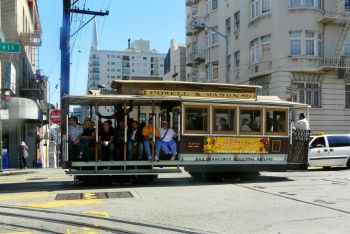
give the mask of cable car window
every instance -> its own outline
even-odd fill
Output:
[[[266,113],[266,132],[269,133],[287,133],[287,111],[283,110],[267,110]]]
[[[217,132],[232,132],[236,129],[234,127],[235,125],[235,109],[226,108],[222,108],[214,107],[213,116],[213,123],[214,131]]]
[[[209,108],[207,107],[196,107],[193,106],[189,107],[185,107],[185,130],[187,131],[201,133],[208,133],[209,131],[208,122],[209,112]]]
[[[240,112],[240,132],[243,133],[251,134],[254,133],[261,133],[261,119],[262,121],[261,114],[261,110],[259,109],[241,109]]]

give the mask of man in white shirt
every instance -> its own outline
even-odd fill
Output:
[[[310,130],[310,127],[308,122],[306,118],[305,119],[305,115],[306,114],[302,113],[299,115],[299,119],[296,123],[295,127],[296,129],[305,130]]]
[[[79,158],[80,148],[80,144],[81,136],[83,132],[83,128],[82,126],[78,124],[78,120],[77,117],[73,116],[69,118],[69,122],[68,134],[69,146],[69,159],[72,160],[78,160]]]
[[[172,129],[168,127],[168,122],[166,121],[162,121],[161,126],[161,128],[159,128],[160,138],[161,143],[161,147],[165,154],[167,155],[171,153],[172,157],[171,156],[171,160],[175,160],[177,153],[177,147],[176,142],[174,139],[177,135],[175,131]]]

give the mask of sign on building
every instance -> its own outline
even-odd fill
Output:
[[[4,89],[11,90],[15,95],[16,93],[16,70],[12,62],[6,62],[4,66]]]

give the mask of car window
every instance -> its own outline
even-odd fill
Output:
[[[326,147],[325,138],[323,137],[319,137],[315,139],[311,144],[311,148],[313,148]]]
[[[343,147],[350,146],[350,136],[328,136],[328,140],[330,148],[331,147]]]

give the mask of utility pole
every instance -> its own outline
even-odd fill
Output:
[[[63,16],[62,27],[60,31],[60,39],[61,61],[61,66],[60,89],[60,95],[61,99],[64,95],[70,94],[70,86],[69,88],[70,80],[70,38],[77,33],[93,19],[97,16],[104,16],[109,14],[108,10],[105,12],[99,11],[101,12],[87,10],[83,9],[79,9],[78,7],[74,7],[79,0],[63,0]],[[71,13],[91,15],[93,16],[84,24],[77,29],[72,35],[70,31],[71,29]],[[68,132],[67,126],[66,119],[66,115],[65,111],[61,111],[61,115],[62,123],[65,123],[61,125],[61,154],[63,151],[63,144],[67,144]],[[67,153],[69,148],[66,148]],[[63,108],[62,103],[61,104],[61,108]]]
[[[63,19],[61,31],[60,45],[61,53],[61,70],[60,87],[61,85],[60,93],[60,97],[62,97],[66,94],[70,94],[69,82],[70,84],[70,38],[72,35],[70,34],[71,24],[70,19],[71,13],[81,14],[92,15],[92,18],[83,25],[75,32],[72,34],[75,35],[79,31],[93,19],[97,16],[104,16],[109,14],[109,11],[103,12],[93,11],[82,9],[76,7],[72,7],[80,0],[74,0],[72,5],[72,0],[63,0]]]

